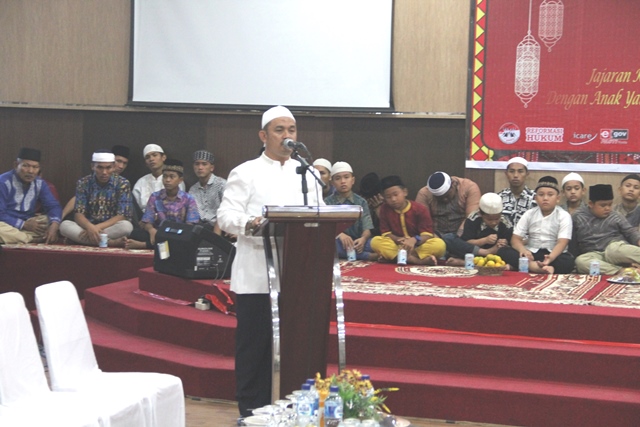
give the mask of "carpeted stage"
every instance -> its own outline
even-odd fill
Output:
[[[607,307],[640,308],[640,286],[613,284],[608,282],[604,276],[573,275],[538,275],[507,271],[500,276],[478,276],[476,270],[468,271],[458,267],[439,266],[435,267],[409,266],[400,266],[356,261],[342,263],[343,286],[346,292],[353,292],[384,295],[429,296],[448,298],[467,298],[491,300],[601,306]]]
[[[369,372],[376,386],[400,386],[400,391],[389,396],[388,403],[393,412],[407,416],[515,425],[566,426],[638,425],[640,416],[640,285],[612,285],[603,278],[580,275],[533,275],[511,272],[497,277],[479,276],[456,267],[417,267],[361,262],[344,262],[342,270],[347,326],[347,366]],[[216,291],[211,280],[190,281],[153,272],[151,252],[38,245],[5,246],[0,255],[0,291],[18,290],[31,302],[35,286],[55,280],[71,280],[85,297],[85,308],[99,362],[103,370],[133,370],[170,372],[182,377],[188,395],[234,400],[233,362],[235,318],[216,311],[198,311],[187,305],[201,295]],[[335,371],[337,362],[337,338],[333,326],[329,352],[329,372]],[[228,283],[216,282],[221,288],[228,289]]]

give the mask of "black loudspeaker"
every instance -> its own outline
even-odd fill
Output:
[[[235,247],[227,240],[201,225],[186,224],[169,221],[163,221],[157,230],[154,260],[154,269],[159,272],[189,279],[221,279],[230,277],[231,267],[235,253]]]

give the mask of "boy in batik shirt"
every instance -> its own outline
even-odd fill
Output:
[[[163,181],[164,189],[152,194],[149,199],[141,221],[143,228],[134,230],[129,238],[124,241],[126,249],[148,249],[153,248],[158,227],[165,220],[190,224],[198,223],[200,219],[197,203],[193,196],[179,188],[183,181],[184,166],[179,160],[167,159],[163,167]]]

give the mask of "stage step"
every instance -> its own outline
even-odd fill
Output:
[[[419,328],[402,328],[371,324],[365,325],[348,324],[346,328],[346,359],[349,366],[371,365],[379,367],[400,366],[406,369],[504,377],[617,387],[637,387],[640,382],[640,345],[634,345],[606,342],[595,343],[562,341],[536,338],[458,333],[450,331],[426,331]],[[337,336],[332,330],[328,351],[328,363],[338,363]]]
[[[86,316],[99,366],[103,371],[112,372],[126,371],[159,372],[176,375],[182,379],[185,393],[192,396],[209,397],[231,400],[235,400],[235,389],[234,358],[188,348],[134,335]]]
[[[173,344],[207,352],[214,352],[229,356],[234,356],[236,318],[213,310],[204,311],[138,293],[138,279],[128,280],[88,289],[85,293],[85,313],[89,316],[135,335],[158,340],[163,340]],[[168,333],[169,329],[178,332]]]
[[[607,341],[633,343],[640,343],[640,309],[521,302],[498,300],[484,300],[468,298],[447,298],[419,296],[378,295],[359,293],[345,293],[345,317],[352,323],[370,323],[371,313],[375,313],[375,323],[389,325],[437,328],[456,331],[576,340]]]
[[[400,391],[384,393],[388,396],[386,403],[393,413],[409,416],[461,421],[469,421],[521,426],[568,427],[637,426],[640,419],[640,391],[633,389],[573,385],[556,382],[547,382],[438,372],[375,368],[363,366],[361,371],[370,375],[376,388],[399,387]],[[332,365],[332,372],[337,371],[337,367]]]
[[[638,333],[629,329],[637,315],[634,310],[605,310],[594,307],[574,307],[487,301],[385,297],[361,294],[346,294],[347,336],[347,366],[371,374],[375,387],[398,386],[402,390],[389,394],[388,405],[399,415],[514,425],[571,426],[633,425],[640,419],[640,391],[635,390],[640,382],[640,347],[631,343],[617,342],[560,342],[556,336],[515,336],[515,332],[581,329],[561,336],[599,336],[582,332],[581,318],[590,327],[600,317],[599,330],[621,322],[625,330],[610,333],[615,337],[632,337]],[[173,373],[182,378],[188,394],[204,397],[234,399],[233,350],[235,318],[215,311],[203,311],[139,293],[136,279],[89,289],[86,293],[85,310],[91,321],[92,332],[99,331],[95,343],[101,366],[106,370],[151,370]],[[336,334],[332,326],[328,353],[329,363],[337,363]],[[170,289],[170,278],[160,277],[174,298],[182,294],[185,282],[178,278],[175,287]],[[511,316],[514,324],[492,332],[484,330],[487,324],[508,323]],[[207,287],[208,283],[198,283],[190,292],[194,295]],[[143,274],[150,282],[156,274],[148,271]],[[468,323],[470,331],[455,331]],[[328,372],[338,370],[333,365]]]
[[[364,319],[368,324],[347,323],[347,362],[352,366],[370,365],[375,366],[401,366],[406,369],[461,373],[473,375],[501,376],[526,379],[624,387],[630,387],[640,384],[640,345],[606,342],[568,342],[556,340],[493,334],[459,333],[452,331],[373,324],[377,321],[377,313],[372,312]],[[199,350],[233,357],[234,349],[235,318],[212,310],[203,311],[137,293],[136,280],[130,280],[90,289],[86,291],[85,310],[87,315],[133,334]],[[337,363],[337,338],[334,326],[329,340],[328,355],[329,362]]]
[[[418,296],[381,295],[348,292],[344,294],[345,314],[347,321],[357,323],[373,323],[386,325],[436,328],[455,331],[575,340],[606,341],[629,343],[640,343],[640,310],[636,309],[520,302],[497,300],[483,300],[468,298],[449,298]],[[213,285],[211,280],[188,280],[155,272],[152,268],[145,268],[138,271],[140,289],[173,298],[194,301],[200,296],[209,292]],[[228,284],[217,282],[222,287],[228,289]]]

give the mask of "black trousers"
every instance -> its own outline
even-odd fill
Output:
[[[237,300],[236,315],[237,319],[235,369],[236,379],[236,398],[238,400],[240,416],[245,417],[252,415],[251,410],[271,403],[272,339],[272,324],[269,294],[237,294]]]
[[[568,274],[572,272],[575,266],[575,261],[573,256],[568,252],[564,252],[557,257],[550,265],[554,267],[554,274]],[[498,255],[517,272],[519,265],[519,253],[514,249],[510,247],[503,247],[498,250]],[[544,256],[550,253],[547,249],[539,249],[535,254],[533,252],[534,260],[539,261],[544,261]]]

